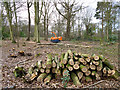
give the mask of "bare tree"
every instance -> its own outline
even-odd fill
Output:
[[[41,10],[39,10],[39,1],[34,1],[34,5],[35,13],[35,29],[34,33],[35,41],[39,43],[40,43],[40,36],[39,31],[40,33],[39,28],[39,23],[41,18],[43,5],[43,0],[41,2]],[[40,12],[39,13],[39,11],[40,11]]]
[[[30,13],[30,7],[32,6],[32,2],[30,2],[27,0],[27,4],[28,14],[28,23],[29,21],[28,30],[28,34],[27,41],[30,41],[30,33],[31,29],[30,31],[31,24]]]
[[[11,2],[4,2],[5,9],[7,14],[7,18],[9,23],[10,35],[11,40],[14,44],[16,42],[13,34],[12,22],[13,14],[12,9]]]
[[[48,34],[49,30],[48,32],[49,25],[49,21],[52,11],[51,9],[52,5],[50,0],[47,2],[44,1],[44,15],[43,13],[44,21],[44,38],[47,42],[48,40]]]
[[[92,18],[92,13],[91,12],[87,7],[82,18],[82,21],[85,26],[86,30],[86,38],[89,38],[89,33],[90,35],[89,31],[90,25]]]
[[[15,27],[16,31],[17,35],[16,33],[17,41],[17,45],[19,48],[19,37],[18,26],[18,22],[16,9],[16,2],[14,0],[13,4],[14,8],[15,20]]]
[[[65,1],[58,2],[63,8],[65,13],[63,14],[60,10],[59,8],[58,10],[57,4],[55,1],[54,4],[56,8],[56,9],[60,15],[62,15],[67,21],[67,28],[65,38],[66,40],[70,40],[70,32],[71,28],[70,25],[72,17],[75,16],[76,12],[77,12],[82,9],[82,4],[80,5],[76,5],[79,4],[75,2],[75,0],[72,1],[69,0]]]

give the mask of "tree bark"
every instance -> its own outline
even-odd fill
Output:
[[[16,34],[17,42],[17,47],[19,47],[19,34],[17,21],[17,16],[16,9],[16,5],[14,1],[13,4],[14,2],[14,7],[15,19],[16,22],[15,23]]]
[[[27,1],[27,5],[28,11],[28,24],[29,22],[28,27],[28,34],[27,41],[30,41],[30,33],[31,29],[30,31],[31,27],[31,23],[30,14],[30,8],[32,4],[30,6],[30,2],[28,2],[28,0]]]
[[[7,16],[9,24],[10,34],[11,41],[14,43],[16,42],[13,34],[12,23],[12,13],[10,5],[9,6],[8,2],[4,2],[6,11],[7,12]]]
[[[103,28],[103,9],[102,12],[102,27],[101,38],[102,42],[104,39]]]
[[[39,2],[37,1],[38,2],[34,2],[35,15],[35,32],[34,33],[35,41],[39,43],[40,42],[39,31]]]

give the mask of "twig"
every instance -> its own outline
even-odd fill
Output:
[[[105,80],[101,80],[93,84],[83,87],[83,88],[87,88],[95,85],[100,83],[104,81],[107,81]]]

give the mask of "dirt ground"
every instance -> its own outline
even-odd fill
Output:
[[[53,79],[51,81],[48,85],[44,85],[43,83],[38,83],[37,81],[33,81],[31,84],[24,82],[23,81],[21,78],[15,78],[13,72],[14,69],[18,62],[23,61],[29,58],[32,58],[32,56],[19,56],[16,58],[7,57],[9,56],[11,52],[10,50],[13,48],[15,48],[15,52],[13,53],[16,53],[21,50],[25,51],[23,52],[31,53],[34,55],[40,53],[40,56],[36,57],[31,60],[29,60],[24,63],[21,63],[17,66],[22,66],[26,68],[24,69],[28,69],[31,65],[36,63],[39,60],[45,60],[46,58],[47,53],[49,53],[49,52],[53,54],[53,56],[58,54],[59,55],[64,52],[65,52],[69,49],[73,50],[71,51],[79,52],[87,54],[92,54],[94,53],[98,55],[102,54],[103,55],[115,66],[118,71],[118,43],[112,44],[114,45],[110,45],[104,46],[106,45],[101,46],[99,42],[91,42],[86,41],[86,42],[81,41],[77,42],[79,41],[74,42],[70,41],[63,41],[59,43],[64,43],[60,45],[39,45],[32,41],[26,41],[23,38],[22,40],[21,38],[20,42],[20,46],[18,49],[17,45],[12,43],[8,40],[2,42],[2,46],[0,47],[2,50],[2,87],[5,88],[10,88],[14,87],[19,88],[44,88],[42,87],[49,88],[54,88],[52,87],[58,88],[62,88],[63,86],[61,80],[57,80]],[[102,78],[102,80],[106,80],[96,85],[87,88],[119,88],[120,86],[120,82],[111,78]],[[86,83],[82,83],[82,87],[80,88],[88,86],[95,83],[100,82],[98,81],[92,81],[94,82]],[[69,82],[67,88],[78,88],[71,82]],[[49,41],[45,41],[41,40],[41,43],[52,43]],[[25,41],[25,44],[23,47],[24,42],[24,41]],[[64,45],[67,44],[69,45]]]

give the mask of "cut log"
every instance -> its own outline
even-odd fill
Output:
[[[90,68],[91,70],[95,70],[96,68],[96,66],[91,63],[90,64]]]
[[[46,73],[50,73],[50,69],[46,68],[46,72],[45,70]]]
[[[54,60],[52,62],[52,67],[56,67],[57,66]]]
[[[100,80],[101,78],[99,74],[97,73],[95,74],[96,80]]]
[[[97,75],[98,73],[100,77],[102,76],[102,72],[101,71],[97,71]]]
[[[115,67],[111,64],[110,63],[106,58],[103,62],[103,64],[104,64],[111,69],[114,69],[115,71]]]
[[[115,74],[115,70],[108,70],[108,72],[107,76],[111,76]]]
[[[41,68],[40,67],[40,72],[43,73],[44,73],[45,69]]]
[[[99,62],[99,66],[97,66],[97,71],[101,71],[103,67],[103,64],[101,60]]]
[[[74,64],[73,67],[76,71],[77,70],[79,69],[79,64]]]
[[[43,73],[39,75],[37,79],[38,82],[43,82],[44,78],[48,75],[45,73]]]
[[[79,58],[79,62],[84,62],[85,60],[83,58]]]
[[[117,80],[119,79],[120,73],[117,71],[114,72],[113,70],[112,73],[113,71],[113,75],[110,76],[114,78]]]
[[[42,63],[41,59],[40,61],[38,61],[36,62],[36,66],[40,69],[42,66],[41,62]]]
[[[80,62],[79,61],[75,61],[75,64],[80,64]]]
[[[79,58],[79,62],[80,62],[84,65],[88,64],[87,63],[83,58]]]
[[[87,67],[81,64],[80,67],[81,71],[83,72],[87,72],[88,68],[87,70]]]
[[[88,76],[91,74],[91,71],[89,70],[88,69],[86,73],[85,71],[85,75]]]
[[[31,67],[28,69],[28,73],[31,74],[33,73],[33,68]]]
[[[36,68],[33,70],[33,73],[36,73],[36,76],[37,74],[39,70],[40,69]]]
[[[112,78],[118,79],[120,75],[120,74],[117,70],[116,72],[116,68],[111,64],[110,63],[106,58],[103,63],[104,64],[109,68],[113,70],[115,70],[115,74],[111,76],[114,77]]]
[[[65,68],[63,67],[64,65],[63,61],[65,53],[62,53],[60,59],[60,67],[61,67]]]
[[[64,68],[65,67],[63,63],[59,65],[61,65],[61,68]]]
[[[69,56],[73,59],[73,54],[71,50],[66,51],[68,52]]]
[[[76,71],[77,77],[78,75],[79,80],[83,77],[83,73],[79,71]]]
[[[52,66],[52,55],[50,54],[48,54],[47,57],[46,67],[49,68],[53,67]]]
[[[92,80],[93,79],[89,76],[85,77],[85,79],[87,82],[91,82]]]
[[[69,59],[68,63],[71,65],[74,65],[74,63],[73,59]]]
[[[74,53],[74,54],[77,58],[79,54],[78,53]]]
[[[103,55],[99,55],[99,59],[102,60],[104,59]]]
[[[84,59],[87,60],[85,61],[90,62],[90,58],[89,57]]]
[[[52,77],[52,74],[49,74],[44,80],[44,82],[45,84],[49,83]]]
[[[92,63],[97,66],[98,66],[100,62],[98,61],[96,61],[92,60]]]
[[[91,55],[88,54],[81,54],[82,57],[87,58]]]
[[[92,71],[91,75],[94,76],[96,75],[96,71]]]
[[[56,68],[52,68],[52,73],[55,73]]]
[[[57,75],[61,75],[61,70],[56,68],[55,71],[55,72]]]
[[[55,61],[57,65],[57,69],[61,68],[60,67],[60,62],[57,56],[55,56]]]
[[[71,72],[71,78],[73,81],[74,85],[79,86],[80,88],[81,84],[82,83],[80,83],[78,78],[74,72]]]
[[[66,66],[70,72],[71,71],[73,70],[73,67],[68,64]]]
[[[80,51],[78,54],[79,59],[80,57],[81,59],[81,55],[82,55]]]
[[[107,74],[107,70],[105,66],[103,69],[104,76],[105,75]]]
[[[88,64],[86,64],[87,69],[91,68],[90,67],[90,65]]]
[[[28,73],[23,77],[26,82],[31,82],[30,76],[32,75]]]
[[[68,52],[66,52],[64,56],[64,58],[62,62],[64,63],[62,64],[66,64],[68,60]]]
[[[97,60],[95,61],[99,60],[99,56],[98,56],[94,54],[92,56],[94,60]]]
[[[112,72],[111,75],[114,75],[116,71],[114,70],[110,71]]]
[[[81,80],[81,82],[85,82],[86,78],[84,75]]]
[[[87,63],[84,59],[84,62],[82,62],[83,65],[87,65]]]
[[[108,72],[108,77],[112,72],[112,70],[109,69]]]
[[[30,79],[32,82],[37,76],[37,74],[36,73],[32,73]]]
[[[42,63],[42,68],[45,69],[46,68],[46,64],[44,63]]]
[[[78,57],[74,56],[74,60],[78,60]]]

